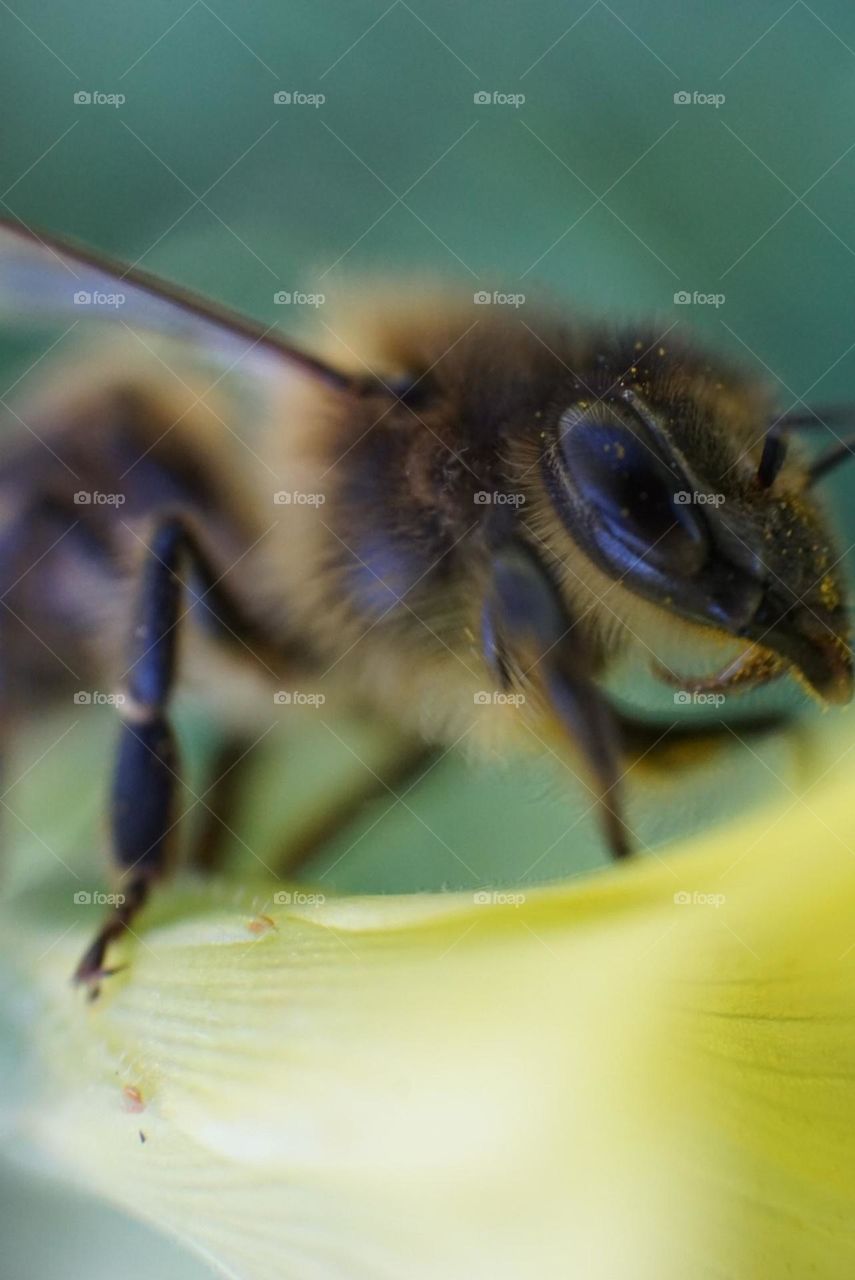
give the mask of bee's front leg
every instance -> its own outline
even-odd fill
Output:
[[[516,675],[540,685],[556,721],[582,754],[593,782],[606,843],[614,858],[626,857],[631,851],[629,831],[623,818],[619,789],[623,774],[620,724],[607,700],[593,679],[591,653],[567,610],[557,586],[532,546],[500,527],[490,557],[490,583],[482,620],[482,643],[486,661],[504,687],[509,687]]]
[[[183,585],[178,571],[184,564],[209,585],[203,603],[215,619],[228,617],[230,629],[239,615],[232,601],[226,599],[194,534],[181,516],[169,516],[154,528],[139,574],[126,686],[128,694],[118,708],[122,719],[111,797],[111,855],[119,876],[120,900],[83,956],[75,973],[75,982],[88,986],[91,998],[97,996],[101,980],[116,970],[104,964],[108,945],[124,933],[148,897],[151,886],[169,869],[176,834],[175,797],[180,778],[176,743],[166,710],[175,679],[176,651]]]

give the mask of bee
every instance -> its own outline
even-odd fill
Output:
[[[382,304],[357,319],[354,340],[368,355],[332,361],[300,351],[274,330],[71,242],[6,221],[0,230],[4,291],[29,311],[121,296],[114,324],[162,333],[238,362],[273,389],[274,410],[264,430],[219,413],[182,378],[178,395],[112,367],[71,369],[35,403],[13,410],[26,441],[0,458],[0,653],[5,722],[83,677],[99,687],[115,679],[118,732],[109,816],[111,856],[124,891],[78,965],[75,978],[94,995],[110,969],[108,954],[172,863],[179,762],[169,704],[198,646],[215,652],[229,678],[317,691],[386,719],[408,744],[450,745],[469,733],[488,751],[527,731],[546,751],[565,750],[595,795],[606,843],[617,858],[631,851],[620,786],[635,721],[609,695],[610,674],[627,658],[683,693],[751,690],[789,673],[826,704],[850,701],[853,681],[848,606],[839,551],[814,489],[853,449],[845,440],[809,463],[789,446],[793,430],[843,417],[842,411],[777,414],[772,393],[747,370],[654,333],[578,323],[547,310],[525,322],[499,308],[467,308],[419,296],[406,314]],[[694,672],[674,667],[674,638],[698,662]],[[223,707],[232,713],[244,697],[225,693]]]

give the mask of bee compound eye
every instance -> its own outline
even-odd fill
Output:
[[[707,559],[709,540],[704,521],[688,483],[676,464],[669,464],[643,436],[617,421],[564,415],[560,440],[560,459],[569,501],[582,510],[591,538],[671,574],[690,574],[697,571]]]

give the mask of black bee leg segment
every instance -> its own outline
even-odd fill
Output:
[[[489,595],[486,607],[489,623],[484,640],[493,639],[486,655],[500,680],[507,671],[507,659],[502,655],[500,667],[496,655],[511,654],[530,680],[541,685],[557,719],[582,753],[597,788],[603,829],[612,855],[619,858],[631,852],[628,834],[620,816],[618,795],[622,755],[618,723],[609,704],[592,679],[591,658],[580,632],[573,625],[550,573],[531,548],[517,538],[504,539],[492,552]]]
[[[87,986],[90,1000],[96,999],[99,993],[101,980],[118,971],[122,966],[105,969],[104,960],[108,946],[113,940],[122,936],[147,899],[149,890],[149,880],[143,876],[138,876],[123,888],[121,905],[117,905],[81,958],[74,975],[74,983]]]
[[[332,840],[364,814],[365,810],[375,803],[390,808],[394,807],[399,794],[406,795],[442,756],[438,750],[419,741],[403,740],[395,745],[394,754],[371,770],[362,783],[358,782],[324,807],[324,812],[303,829],[291,834],[277,861],[277,868],[285,877],[294,878]]]
[[[680,724],[665,725],[658,719],[649,720],[626,713],[619,713],[621,736],[625,758],[633,765],[638,765],[644,775],[668,782],[692,770],[707,768],[717,754],[735,750],[740,739],[746,743],[759,743],[765,737],[786,734],[797,761],[801,759],[803,741],[808,740],[803,728],[794,712],[768,712],[740,716],[738,723]]]
[[[149,714],[136,706],[131,716],[122,722],[111,799],[111,853],[118,876],[116,906],[84,955],[75,973],[75,981],[89,985],[91,996],[97,995],[99,980],[113,971],[103,967],[108,944],[122,934],[147,900],[151,884],[167,870],[177,779],[177,755],[173,733],[162,711],[155,709]]]
[[[122,721],[111,796],[111,853],[119,877],[117,905],[77,967],[75,981],[89,985],[91,994],[97,994],[99,979],[111,971],[103,967],[107,945],[123,933],[146,900],[151,886],[168,869],[175,833],[174,812],[179,776],[175,739],[165,711],[174,681],[178,626],[183,590],[178,571],[185,566],[196,570],[205,581],[214,580],[204,556],[184,521],[171,516],[155,528],[140,570],[124,702],[118,706]],[[219,603],[209,594],[211,612],[217,615]]]
[[[200,825],[194,839],[190,859],[192,865],[200,871],[210,873],[220,869],[225,851],[229,825],[233,825],[235,811],[242,791],[246,767],[252,758],[253,740],[235,732],[224,739],[214,753],[208,774],[211,780],[203,794],[204,804]]]
[[[560,654],[556,661],[546,658],[544,680],[553,710],[581,748],[599,790],[601,821],[610,852],[615,859],[627,856],[632,852],[628,832],[619,811],[619,783],[623,770],[618,728],[610,706],[592,681],[578,675],[572,658]]]

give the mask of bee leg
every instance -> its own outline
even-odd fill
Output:
[[[742,687],[757,688],[783,676],[787,670],[787,664],[776,655],[752,642],[744,651],[719,671],[709,676],[697,677],[681,676],[655,661],[651,668],[654,674],[665,683],[691,693],[721,692]]]
[[[290,839],[281,853],[277,863],[283,874],[291,878],[323,850],[324,846],[358,818],[363,811],[375,801],[388,801],[390,809],[412,789],[441,757],[440,750],[421,741],[403,740],[396,745],[394,757],[370,772],[362,784],[356,784],[327,806],[317,819]]]
[[[487,621],[483,637],[485,656],[500,681],[505,684],[511,671],[540,684],[559,723],[583,754],[597,789],[602,827],[612,856],[621,858],[631,852],[628,834],[619,810],[619,787],[622,756],[619,725],[612,708],[593,680],[593,655],[567,612],[559,592],[545,565],[531,548],[516,537],[503,538],[491,553],[489,593],[484,616]]]
[[[797,717],[790,712],[771,711],[741,716],[731,723],[719,721],[699,724],[670,724],[621,712],[619,718],[626,759],[630,768],[639,768],[645,775],[667,781],[689,770],[706,767],[717,753],[734,749],[747,739],[753,743],[767,736],[788,733],[797,752],[801,753],[802,727]]]
[[[175,797],[180,780],[175,738],[165,710],[174,682],[180,605],[183,587],[177,572],[186,560],[207,583],[217,581],[186,522],[176,516],[164,519],[154,530],[139,574],[126,698],[118,708],[122,720],[111,797],[111,835],[112,857],[119,876],[120,900],[81,960],[75,973],[75,982],[88,986],[92,999],[98,994],[100,980],[116,970],[105,968],[105,954],[110,943],[125,932],[148,897],[150,888],[168,869],[175,840]],[[216,587],[206,598],[207,607],[215,617],[234,609]]]
[[[80,961],[74,976],[75,982],[88,986],[91,999],[97,996],[101,979],[117,971],[104,965],[106,952],[110,943],[124,933],[147,900],[151,885],[165,870],[173,823],[174,796],[177,778],[177,754],[173,732],[161,708],[151,706],[143,709],[135,707],[131,716],[124,709],[111,797],[111,854],[118,876],[117,904]]]
[[[204,814],[190,854],[191,865],[201,872],[212,873],[220,867],[225,849],[225,840],[242,788],[245,767],[251,757],[252,740],[234,732],[223,740],[215,752],[209,775],[213,779],[201,797],[205,801]]]
[[[394,749],[362,778],[330,799],[319,814],[299,828],[291,831],[276,857],[275,866],[282,875],[293,879],[372,803],[387,800],[393,807],[400,793],[407,794],[442,755],[438,748],[407,738],[394,741]],[[190,858],[191,864],[200,871],[209,873],[219,869],[227,846],[226,840],[236,805],[243,791],[244,766],[252,760],[251,740],[236,736],[225,740],[215,753],[211,773],[215,780],[203,794],[205,814],[195,838]]]

